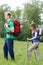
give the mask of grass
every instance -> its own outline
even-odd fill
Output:
[[[0,65],[43,65],[43,47],[43,43],[40,43],[39,50],[40,48],[40,52],[42,59],[42,61],[38,62],[39,61],[36,61],[34,53],[33,54],[34,50],[32,53],[32,56],[30,61],[26,63],[27,51],[27,42],[17,41],[14,42],[14,47],[15,57],[15,61],[12,61],[10,57],[10,55],[8,61],[5,60],[3,56],[3,51],[4,39],[1,39],[0,37]],[[30,42],[29,47],[31,44]]]

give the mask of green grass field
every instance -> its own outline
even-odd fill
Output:
[[[38,62],[39,61],[36,61],[34,53],[34,51],[32,52],[32,56],[30,61],[26,63],[27,50],[27,42],[21,42],[23,41],[19,42],[21,41],[15,41],[14,47],[15,55],[15,61],[12,61],[10,57],[10,55],[8,61],[5,60],[3,56],[3,51],[4,39],[0,39],[0,65],[43,65],[43,47],[43,43],[40,43],[39,50],[40,48],[40,52],[42,59],[42,61]],[[30,42],[29,47],[31,44]]]

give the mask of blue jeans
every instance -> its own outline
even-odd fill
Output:
[[[4,52],[4,58],[8,59],[8,51],[10,55],[12,60],[14,60],[14,54],[13,45],[14,47],[13,39],[7,38],[6,38],[4,46],[4,50],[3,48]]]

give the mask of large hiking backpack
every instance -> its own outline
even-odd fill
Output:
[[[16,20],[14,20],[14,32],[12,33],[13,32],[8,33],[11,35],[18,36],[20,33],[20,22]]]

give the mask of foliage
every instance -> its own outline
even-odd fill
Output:
[[[43,22],[41,23],[41,18],[40,14],[43,14],[43,2],[36,0],[32,0],[32,2],[30,3],[25,3],[24,8],[23,10],[22,10],[17,7],[18,8],[14,11],[15,10],[11,10],[11,8],[6,4],[2,4],[4,5],[0,6],[0,35],[1,37],[5,37],[5,31],[4,26],[5,22],[6,22],[4,18],[4,14],[6,11],[10,11],[12,15],[12,19],[16,19],[17,20],[21,23],[22,23],[21,34],[17,37],[16,38],[16,39],[21,40],[25,40],[25,42],[27,37],[31,37],[31,33],[30,26],[29,28],[30,23],[35,22],[37,25],[42,24]],[[27,20],[27,22],[24,21]],[[21,20],[22,17],[22,22]]]

